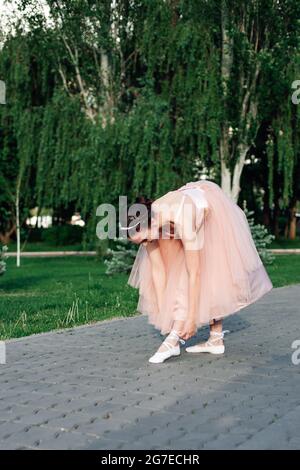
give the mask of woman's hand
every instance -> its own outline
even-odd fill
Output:
[[[188,318],[184,324],[184,325],[180,332],[180,337],[185,340],[187,340],[191,337],[195,335],[197,331],[197,327],[194,319]]]

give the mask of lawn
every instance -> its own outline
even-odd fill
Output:
[[[137,291],[126,284],[128,276],[124,274],[117,274],[112,277],[105,274],[105,265],[94,258],[61,257],[63,258],[23,258],[21,268],[16,268],[14,258],[8,259],[6,274],[0,278],[0,339],[25,336],[35,333],[87,323],[119,316],[128,316],[136,314]]]
[[[269,266],[265,266],[273,283],[274,287],[279,287],[292,284],[300,284],[300,255],[295,255],[292,254],[288,255],[277,255],[273,264]]]
[[[82,244],[58,245],[51,244],[44,241],[40,242],[32,242],[28,241],[25,244],[21,243],[21,251],[27,252],[30,251],[36,252],[39,251],[82,251],[85,249],[94,251],[95,247],[90,247],[84,248]],[[283,248],[281,249],[289,248],[293,248],[295,249],[300,248],[300,238],[299,236],[294,240],[290,240],[283,237],[278,238],[272,241],[269,248]],[[8,246],[9,252],[13,252],[17,250],[16,242],[12,241]]]
[[[136,315],[137,290],[127,285],[128,274],[121,274],[110,276],[105,275],[105,265],[94,258],[86,258],[65,257],[61,258],[23,258],[21,268],[16,268],[14,258],[9,259],[7,272],[0,280],[0,339],[25,336],[32,334],[106,319],[115,317]],[[300,255],[281,255],[276,257],[274,264],[266,268],[275,287],[300,283]]]

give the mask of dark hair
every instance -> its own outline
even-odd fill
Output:
[[[146,206],[147,212],[147,216],[148,228],[152,227],[151,226],[151,214],[152,216],[151,210],[151,206],[153,202],[153,200],[144,195],[140,195],[135,198],[131,205],[134,204],[142,204]],[[134,221],[139,219],[140,215],[140,213],[137,214],[139,215],[127,215],[127,228]],[[137,225],[136,229],[137,233],[140,229],[140,226],[142,224]],[[127,237],[130,238],[129,229],[127,229]]]
[[[146,206],[147,212],[147,216],[148,226],[149,230],[151,228],[152,216],[152,206],[153,200],[143,195],[139,195],[141,196],[137,196],[133,204],[143,204]],[[128,215],[127,216],[127,227],[134,221],[139,219],[140,214],[136,216]],[[170,227],[170,232],[173,236],[174,232],[174,226],[173,222],[171,222]],[[141,223],[136,227],[136,231],[139,232]],[[130,235],[129,230],[131,229],[127,229],[127,237],[130,238]],[[163,227],[159,227],[159,232],[161,233],[163,229]]]
[[[146,207],[148,214],[148,226],[150,229],[151,225],[151,208],[153,201],[153,200],[145,196],[137,196],[135,200],[135,204],[144,204]],[[132,221],[132,217],[131,215],[131,219]]]

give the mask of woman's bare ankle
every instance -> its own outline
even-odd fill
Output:
[[[174,346],[178,345],[179,341],[179,340],[172,336],[172,337],[167,338],[167,336],[160,346],[158,350],[158,352],[162,352],[167,350],[168,348],[164,343],[164,341],[166,340],[166,338],[168,343]]]
[[[224,343],[223,338],[221,337],[219,338],[213,335],[210,335],[209,340],[210,343],[216,346],[223,345]]]

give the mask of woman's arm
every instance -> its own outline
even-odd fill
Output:
[[[188,313],[188,319],[191,320],[196,321],[196,317],[197,307],[199,299],[199,295],[200,269],[199,254],[199,250],[184,249],[185,257],[185,261],[186,267],[188,274],[188,304],[189,308]]]
[[[199,285],[201,281],[200,276],[200,255],[199,257],[203,239],[201,229],[201,224],[198,230],[196,230],[195,215],[194,210],[192,213],[188,214],[182,219],[182,223],[179,228],[184,251],[186,269],[188,274],[188,308],[187,319],[181,332],[181,337],[187,340],[196,333],[197,329],[196,325],[197,315],[197,308],[199,304],[199,296],[200,290]],[[203,222],[204,212],[202,212],[202,220]]]
[[[161,311],[163,295],[165,290],[166,278],[165,269],[161,254],[157,240],[150,241],[152,242],[147,242],[146,247],[149,257],[151,264],[152,276],[155,289],[158,307],[160,312]]]
[[[188,274],[188,311],[187,318],[180,332],[181,339],[187,340],[191,337],[196,334],[197,330],[197,324],[196,320],[197,308],[199,297],[200,268],[199,257],[199,250],[184,249],[185,255],[185,262]]]

